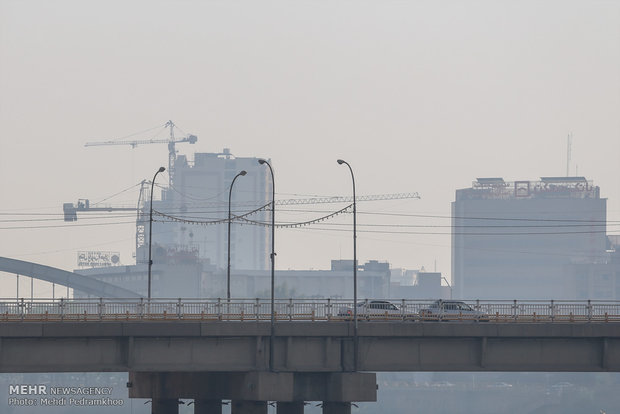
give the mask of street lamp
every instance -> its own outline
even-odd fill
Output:
[[[165,171],[165,169],[162,165],[155,174],[152,181],[151,185],[150,202],[150,210],[149,233],[149,245],[148,268],[148,298],[150,302],[151,296],[151,282],[152,254],[152,228],[153,216],[152,218],[153,210],[153,193],[156,176],[160,173]]]
[[[275,277],[274,273],[275,265],[275,192],[275,181],[272,167],[265,159],[258,159],[259,164],[268,166],[271,174],[272,182],[272,210],[271,225],[272,231],[271,240],[272,244],[271,261],[271,318],[270,341],[269,367],[272,372],[273,371],[274,357],[274,340],[275,336],[274,333],[275,315],[274,310],[275,306],[274,301]]]
[[[354,297],[353,302],[354,336],[354,371],[357,371],[358,337],[357,303],[357,269],[356,246],[356,194],[354,173],[349,163],[341,159],[336,160],[340,165],[345,164],[349,169],[351,174],[353,187],[353,279],[354,283],[353,292]]]
[[[231,199],[232,189],[236,179],[240,176],[244,176],[248,173],[244,170],[240,171],[233,179],[229,189],[228,212],[228,254],[227,277],[227,298],[229,302],[231,297],[230,286],[230,280],[231,258],[231,241],[230,237],[231,231]]]

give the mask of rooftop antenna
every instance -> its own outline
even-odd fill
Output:
[[[566,170],[566,174],[567,178],[570,174],[569,172],[571,157],[572,135],[572,133],[569,133],[567,139],[567,153]]]

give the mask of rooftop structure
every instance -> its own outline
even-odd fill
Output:
[[[541,177],[540,181],[506,181],[502,178],[478,178],[472,184],[472,188],[457,190],[456,194],[457,200],[472,199],[489,199],[544,198],[599,198],[599,187],[595,187],[592,182],[583,177]]]

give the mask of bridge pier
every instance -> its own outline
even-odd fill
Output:
[[[267,401],[255,401],[237,400],[233,400],[231,404],[231,414],[267,414],[268,410],[268,405]]]
[[[276,406],[277,408],[277,414],[304,414],[304,401],[294,401],[288,402],[278,401]]]
[[[351,414],[351,402],[340,402],[324,401],[323,404],[323,411],[322,409],[323,414]]]
[[[152,414],[178,414],[179,410],[179,404],[177,398],[152,398],[152,402],[151,411]]]
[[[194,400],[194,414],[222,414],[222,401],[219,399],[202,399],[198,398]]]
[[[376,401],[377,393],[375,373],[329,372],[278,372],[252,371],[250,372],[129,372],[129,398],[151,398],[153,402],[153,410],[160,406],[162,411],[153,411],[153,414],[178,414],[177,399],[182,398],[195,399],[194,414],[222,414],[221,400],[226,399],[232,400],[231,414],[266,414],[268,401],[277,401],[277,414],[304,414],[304,401],[323,401],[325,414],[351,414],[351,401]]]

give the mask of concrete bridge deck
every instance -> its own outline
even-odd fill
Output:
[[[0,322],[0,372],[129,371],[129,394],[130,398],[151,398],[153,414],[178,414],[178,398],[193,398],[195,414],[222,414],[222,399],[232,399],[232,414],[267,414],[267,401],[277,401],[277,414],[304,414],[304,401],[322,401],[324,414],[351,414],[351,401],[377,401],[376,371],[620,371],[620,324],[611,322],[535,322],[523,323],[459,321],[446,322],[394,321],[360,321],[358,327],[358,372],[354,372],[354,330],[352,321],[285,321],[274,324],[274,371],[269,371],[270,323],[262,321],[210,321],[173,319],[165,321],[141,320],[117,321],[29,321]]]
[[[0,372],[135,371],[173,372],[178,371],[242,372],[268,370],[270,324],[266,322],[188,321],[14,322],[0,324]],[[370,321],[359,323],[358,336],[359,344],[358,371],[620,371],[620,324],[600,322],[578,323],[411,322]],[[274,370],[282,372],[347,372],[353,370],[353,322],[276,322],[274,336]]]

